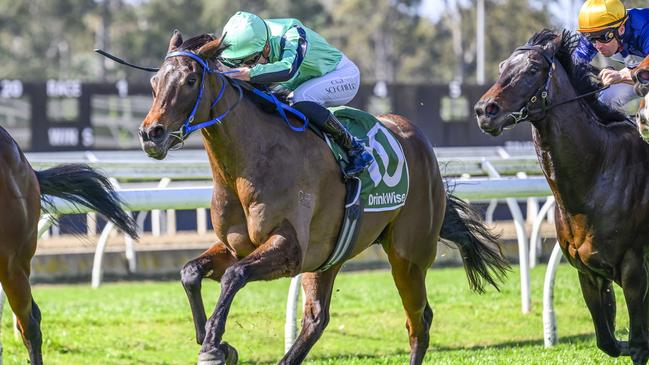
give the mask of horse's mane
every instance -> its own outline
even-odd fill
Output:
[[[216,38],[212,34],[204,33],[205,34],[200,34],[183,41],[183,42],[178,48],[179,51],[193,51],[197,50],[202,46],[209,42],[214,40]]]
[[[528,46],[545,46],[560,36],[560,44],[555,50],[554,57],[562,66],[566,71],[570,79],[571,83],[578,95],[584,94],[598,90],[602,86],[597,77],[599,73],[600,69],[586,62],[575,62],[572,57],[573,52],[577,47],[580,41],[580,34],[571,32],[567,30],[563,30],[560,34],[549,29],[545,29],[536,33],[530,38],[526,44]],[[605,124],[608,122],[625,120],[627,115],[599,101],[596,94],[582,98],[589,105],[596,116]]]

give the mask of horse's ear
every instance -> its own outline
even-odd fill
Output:
[[[179,30],[175,29],[169,43],[168,53],[170,53],[177,50],[177,49],[183,42],[182,36]]]
[[[211,59],[217,56],[222,52],[225,47],[223,43],[224,35],[219,38],[211,41],[200,47],[196,53],[199,56],[204,59]]]
[[[564,33],[560,34],[559,34],[551,41],[547,43],[545,47],[543,47],[548,55],[552,55],[556,54],[559,49],[561,49],[561,47],[563,43],[564,37],[566,37],[565,31]]]

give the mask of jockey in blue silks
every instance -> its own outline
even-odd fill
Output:
[[[583,35],[572,56],[574,61],[590,63],[598,53],[624,64],[624,68],[618,71],[611,69],[604,69],[600,72],[599,76],[604,86],[611,86],[607,89],[602,91],[599,96],[600,101],[617,109],[622,109],[625,104],[637,97],[633,89],[633,83],[630,70],[637,66],[639,62],[649,54],[649,8],[626,9],[620,0],[587,0],[580,9],[578,31]]]

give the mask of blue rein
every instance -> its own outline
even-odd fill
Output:
[[[188,118],[184,121],[183,126],[177,131],[169,134],[183,141],[193,132],[197,130],[221,123],[224,118],[241,102],[243,94],[242,87],[237,80],[232,80],[223,76],[234,71],[226,72],[222,72],[210,68],[206,60],[192,52],[180,51],[167,53],[165,59],[181,56],[192,58],[203,68],[202,72],[200,90],[196,101]],[[215,107],[222,98],[224,94],[226,83],[230,80],[233,86],[238,89],[239,93],[238,101],[224,112],[216,117],[206,121],[196,124],[192,124],[199,105],[203,97],[205,79],[207,74],[216,74],[221,80],[221,87],[217,96],[210,106],[210,110]],[[279,101],[276,96],[267,94],[253,87],[252,91],[256,94],[271,102],[276,106],[276,110],[291,130],[298,132],[302,132],[308,127],[308,120],[302,113],[291,107]],[[294,127],[289,121],[285,111],[288,111],[303,120],[304,124],[300,127]]]

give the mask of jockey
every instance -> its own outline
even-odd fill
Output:
[[[636,67],[643,58],[649,55],[649,8],[635,9],[626,9],[620,0],[587,0],[582,6],[579,13],[579,25],[578,30],[582,35],[579,45],[575,50],[572,57],[577,62],[591,62],[598,52],[607,57],[625,64],[624,68],[619,71],[611,69],[604,69],[598,74],[603,84],[611,86],[599,94],[599,101],[618,109],[622,109],[625,104],[637,97],[634,92],[630,69]]]
[[[349,164],[345,170],[346,176],[356,176],[366,169],[374,160],[372,154],[366,151],[361,141],[354,137],[336,118],[326,107],[343,105],[351,101],[358,91],[360,79],[360,72],[356,65],[337,49],[327,43],[325,39],[295,19],[262,19],[255,14],[239,11],[229,19],[223,30],[224,42],[228,46],[221,54],[221,62],[237,71],[228,75],[232,78],[254,83],[278,85],[290,91],[289,98],[292,105],[308,117],[318,128],[331,136],[346,152],[349,158]]]

